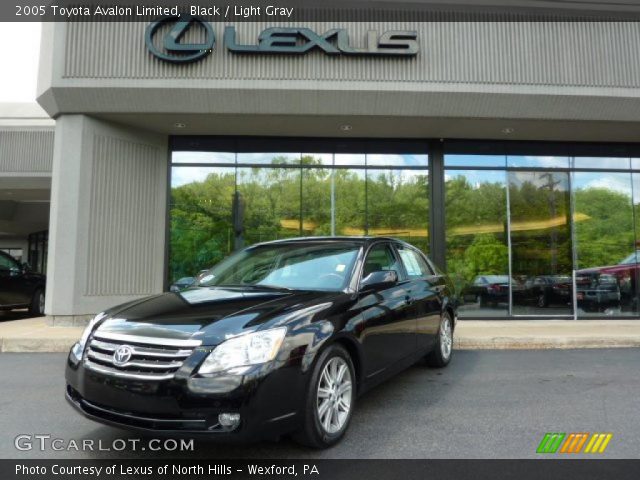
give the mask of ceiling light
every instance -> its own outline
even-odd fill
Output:
[[[502,128],[501,132],[506,135],[507,135],[511,134],[515,132],[515,129],[511,127],[504,127],[506,128]]]
[[[180,122],[176,122],[175,124],[174,122],[174,127],[180,129],[186,128],[187,125],[184,123]]]
[[[344,132],[347,132],[352,130],[352,125],[347,124],[343,124],[339,126],[339,129]]]

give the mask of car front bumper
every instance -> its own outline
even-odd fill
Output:
[[[85,367],[82,362],[75,363],[71,353],[66,368],[66,399],[76,410],[89,419],[105,424],[130,430],[163,434],[194,436],[203,436],[233,441],[251,441],[266,438],[276,438],[297,429],[307,381],[298,362],[285,364],[273,364],[252,370],[244,375],[222,375],[215,377],[202,377],[184,372],[177,372],[174,378],[156,381],[120,378],[97,372]],[[222,413],[240,414],[240,423],[236,428],[225,427],[220,424],[218,417]]]

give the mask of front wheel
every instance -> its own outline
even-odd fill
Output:
[[[338,442],[346,431],[354,408],[356,395],[355,380],[355,372],[352,361],[347,351],[341,345],[332,345],[322,353],[315,366],[308,386],[302,428],[294,437],[299,443],[316,448],[327,448]]]
[[[451,316],[447,311],[442,315],[436,343],[433,350],[426,356],[427,364],[432,367],[439,368],[446,367],[450,362],[453,351],[453,322]]]

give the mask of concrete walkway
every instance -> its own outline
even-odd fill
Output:
[[[640,347],[640,319],[634,320],[544,320],[460,321],[455,334],[456,346],[460,349],[534,349]],[[0,352],[65,352],[80,338],[83,327],[53,327],[46,324],[44,317],[0,322]]]

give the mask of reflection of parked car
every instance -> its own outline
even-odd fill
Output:
[[[603,273],[596,269],[576,271],[576,294],[578,307],[586,311],[593,312],[603,312],[610,308],[619,308],[621,303],[621,294],[617,279],[614,275]]]
[[[531,302],[540,308],[544,308],[550,305],[565,305],[570,303],[572,298],[572,280],[570,276],[548,275],[542,275],[529,278],[524,284],[522,295],[522,299],[526,302]]]
[[[27,264],[21,264],[8,254],[0,251],[0,310],[7,310],[28,308],[31,315],[44,315],[45,290],[45,276],[31,271]]]
[[[192,285],[195,281],[195,277],[182,277],[171,285],[169,289],[172,292],[178,292]]]
[[[478,275],[471,284],[465,287],[462,293],[464,302],[474,302],[479,303],[481,307],[490,306],[497,306],[498,303],[504,303],[508,302],[509,294],[509,277],[506,275]]]
[[[640,283],[640,265],[637,263],[640,259],[640,251],[639,249],[615,265],[596,267],[579,270],[576,275],[589,278],[591,283],[596,279],[603,277],[601,284],[611,292],[615,290],[612,280],[615,279],[615,283],[620,297],[617,303],[614,303],[613,307],[621,306],[619,307],[637,311],[638,309],[638,287]],[[612,292],[608,296],[613,297]],[[579,293],[577,298],[580,299]]]

